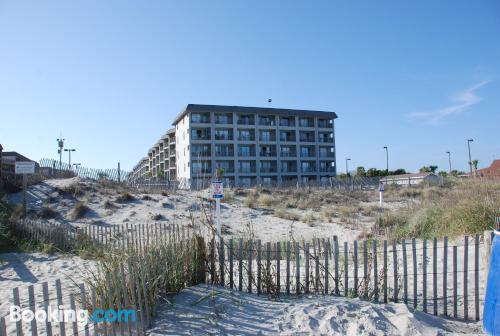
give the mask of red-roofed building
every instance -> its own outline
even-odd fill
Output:
[[[488,168],[485,168],[477,170],[477,176],[486,177],[500,177],[500,159],[496,159],[498,160],[494,160]]]

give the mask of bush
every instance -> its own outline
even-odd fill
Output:
[[[115,201],[119,203],[126,203],[131,202],[137,199],[134,196],[127,192],[123,192],[118,196],[116,197]]]
[[[279,208],[274,211],[274,215],[279,218],[295,221],[299,221],[300,219],[300,215],[297,213],[292,211],[284,210],[286,209]]]
[[[40,210],[39,215],[41,218],[46,219],[56,218],[58,215],[57,211],[56,211],[50,207],[46,206],[45,206]]]

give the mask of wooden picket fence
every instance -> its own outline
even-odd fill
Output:
[[[129,173],[125,171],[116,169],[100,169],[88,168],[80,166],[76,166],[72,167],[67,163],[52,159],[48,159],[44,158],[38,162],[40,167],[43,171],[47,172],[49,176],[54,177],[58,177],[63,176],[65,172],[70,172],[76,176],[95,180],[106,179],[117,182],[123,182],[128,180]]]
[[[480,235],[464,238],[451,244],[448,238],[428,240],[404,240],[396,242],[370,240],[340,243],[335,235],[332,239],[316,239],[311,242],[280,242],[263,244],[260,240],[254,241],[232,240],[209,243],[209,282],[240,291],[276,296],[294,294],[298,295],[311,293],[342,296],[349,298],[357,297],[379,303],[402,302],[413,308],[428,313],[467,320],[481,320],[491,245],[491,232],[487,232],[482,240]]]

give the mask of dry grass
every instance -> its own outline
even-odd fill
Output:
[[[84,202],[77,202],[73,208],[70,211],[68,215],[69,219],[73,220],[73,221],[78,219],[83,218],[90,209]]]
[[[40,218],[47,219],[57,218],[59,214],[58,213],[57,211],[52,208],[48,206],[43,206],[39,213]]]
[[[301,219],[300,214],[294,211],[288,210],[281,208],[279,208],[274,211],[274,215],[279,218],[285,219],[287,220],[298,221]]]
[[[378,219],[375,229],[380,233],[388,231],[393,238],[413,237],[428,238],[448,236],[452,237],[476,234],[493,228],[495,214],[500,210],[500,180],[487,180],[474,179],[470,180],[457,180],[453,184],[440,187],[421,187],[421,195],[419,201],[410,203],[407,208],[394,213],[385,211]]]
[[[116,197],[115,201],[119,203],[126,203],[131,202],[137,199],[130,193],[128,192],[122,192],[121,194]]]

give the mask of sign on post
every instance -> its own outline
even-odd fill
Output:
[[[19,175],[22,174],[34,174],[35,172],[35,162],[29,161],[25,161],[23,162],[15,162],[15,174]]]
[[[380,182],[379,189],[379,206],[382,207],[383,205],[383,197],[384,187],[384,183],[382,182]]]
[[[219,181],[215,181],[217,182],[212,182],[212,195],[214,199],[219,199],[223,198],[223,183]]]

